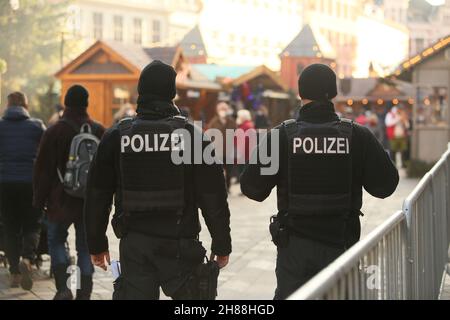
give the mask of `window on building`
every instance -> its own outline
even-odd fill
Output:
[[[416,40],[415,38],[415,43],[417,53],[419,51],[422,51],[425,47],[425,42],[423,38],[417,38]]]
[[[159,20],[153,20],[152,25],[152,41],[153,43],[157,43],[161,42],[162,38],[162,32],[161,21]]]
[[[114,16],[113,20],[114,28],[114,40],[117,41],[123,41],[123,17],[119,16]]]
[[[93,37],[96,39],[102,39],[103,37],[103,14],[101,13],[94,13],[93,16]]]
[[[134,34],[133,39],[135,44],[142,44],[142,19],[138,18],[135,18],[134,21]]]

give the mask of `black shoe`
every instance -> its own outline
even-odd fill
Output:
[[[29,259],[22,259],[19,264],[19,268],[21,275],[21,279],[20,284],[22,288],[23,289],[29,291],[31,290],[33,286],[32,271],[32,267],[31,263]]]
[[[57,292],[54,297],[53,300],[73,300],[73,296],[72,292],[68,289],[64,291]]]
[[[82,274],[81,279],[81,288],[77,290],[76,296],[76,300],[90,300],[92,291],[93,289],[93,283],[92,276],[83,276]]]
[[[67,286],[67,279],[68,281],[70,275],[66,272],[69,266],[64,264],[60,264],[52,267],[57,292],[53,299],[54,300],[73,300],[73,295],[71,291]]]

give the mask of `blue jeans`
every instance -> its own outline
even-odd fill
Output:
[[[66,245],[68,234],[68,230],[72,223],[57,223],[48,221],[48,244],[51,261],[52,266],[63,265],[70,265],[70,257]],[[90,276],[94,273],[94,268],[91,261],[86,239],[85,227],[83,222],[82,221],[74,223],[76,235],[77,264],[80,269],[81,275]]]

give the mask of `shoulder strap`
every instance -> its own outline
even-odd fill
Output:
[[[342,131],[349,137],[351,143],[354,123],[352,120],[344,118],[341,118],[340,125]]]
[[[297,122],[295,119],[291,119],[283,122],[283,125],[286,131],[288,137],[290,137],[294,136],[297,132],[298,131]]]
[[[170,119],[176,122],[174,123],[177,123],[177,127],[182,128],[184,128],[186,125],[188,121],[189,120],[185,117],[181,116],[175,116]]]
[[[121,120],[120,120],[118,125],[119,129],[121,135],[125,132],[129,130],[132,126],[134,119],[135,118],[127,117],[129,118],[125,118]]]

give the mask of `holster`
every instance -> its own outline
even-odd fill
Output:
[[[203,263],[197,266],[193,272],[189,276],[185,283],[183,284],[173,297],[176,300],[215,300],[217,296],[218,277],[219,275],[220,269],[216,261],[208,261],[205,263]]]
[[[289,242],[289,233],[287,229],[281,221],[280,217],[277,215],[275,215],[271,217],[269,228],[270,233],[272,237],[272,242],[279,248],[284,248],[288,246]]]

